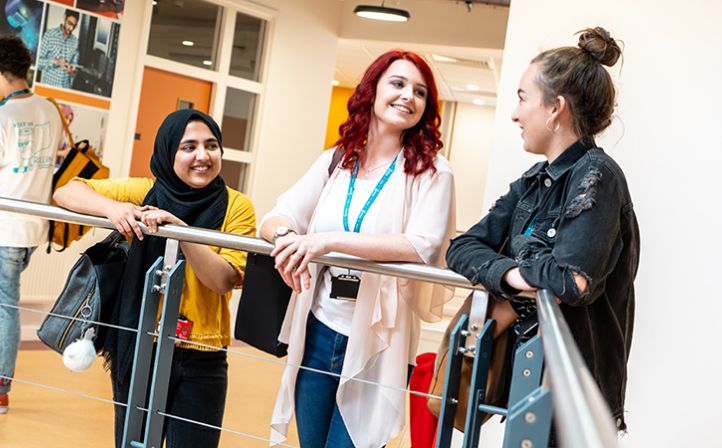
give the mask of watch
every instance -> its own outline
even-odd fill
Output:
[[[279,226],[274,232],[272,236],[272,241],[275,245],[275,241],[280,237],[285,236],[290,233],[297,233],[296,231],[286,226]]]

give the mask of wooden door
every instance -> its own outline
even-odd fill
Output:
[[[146,67],[144,73],[133,150],[129,176],[134,177],[153,177],[150,170],[150,162],[156,133],[164,118],[173,111],[190,106],[208,114],[213,83],[202,80],[160,70],[154,68]]]

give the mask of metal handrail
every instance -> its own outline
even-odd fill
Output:
[[[547,290],[539,290],[537,294],[537,307],[547,369],[551,382],[557,424],[564,446],[574,447],[578,446],[608,448],[617,446],[616,435],[610,411],[588,370],[554,296]],[[470,284],[467,279],[447,269],[413,263],[380,263],[343,254],[332,253],[313,259],[316,263],[435,283],[471,289],[484,289],[479,286]],[[184,226],[164,225],[153,235],[179,240],[266,254],[272,251],[273,245],[261,239],[236,235],[205,229]],[[115,228],[108,219],[81,214],[45,204],[0,197],[0,210],[36,216],[54,220],[110,229]],[[148,233],[145,225],[138,223],[144,233]]]
[[[414,263],[395,262],[391,263],[380,263],[348,255],[333,252],[313,259],[315,263],[329,265],[375,273],[471,289],[484,289],[479,285],[473,285],[464,277],[448,269]],[[162,237],[263,254],[270,254],[273,249],[273,245],[261,239],[188,226],[162,225],[153,235]],[[91,216],[72,212],[62,208],[45,204],[0,197],[0,210],[26,214],[61,221],[110,229],[116,229],[107,218]],[[146,226],[139,222],[140,227],[144,233],[148,233]]]
[[[547,290],[538,290],[537,295],[537,310],[544,351],[544,358],[551,385],[552,396],[556,421],[563,424],[557,425],[562,445],[568,447],[609,448],[618,446],[612,415],[598,387],[587,368],[554,296]]]

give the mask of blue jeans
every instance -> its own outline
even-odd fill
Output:
[[[336,403],[336,394],[341,378],[301,369],[296,380],[295,399],[295,410],[297,427],[301,448],[355,448]],[[309,313],[302,366],[337,374],[341,373],[348,341],[348,337],[332,330]],[[407,382],[410,377],[414,366],[408,365]]]
[[[207,352],[175,347],[173,355],[166,408],[166,413],[219,427],[222,426],[228,382],[228,372],[227,355],[225,351]],[[221,432],[218,430],[166,417],[163,430],[166,448],[214,448],[218,446]],[[115,429],[116,447],[121,447],[124,428],[126,411],[124,406],[115,405]],[[112,383],[114,400],[123,403],[128,403],[130,377],[122,384]]]
[[[336,394],[340,378],[301,369],[297,377],[295,393],[295,410],[298,433],[301,448],[354,448],[353,444],[343,421],[336,402]],[[309,313],[302,366],[339,374],[342,370],[348,337],[334,331],[316,319],[313,314]]]
[[[25,248],[8,247],[0,246],[0,376],[12,378],[15,372],[15,367],[20,340],[20,325],[19,310],[4,305],[17,306],[20,298],[20,275],[27,266],[35,247]],[[0,395],[10,391],[11,379],[0,378]]]

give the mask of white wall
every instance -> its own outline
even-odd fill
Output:
[[[491,144],[495,113],[495,107],[479,106],[467,103],[457,103],[450,140],[444,143],[450,148],[450,160],[454,173],[456,191],[457,211],[457,230],[465,231],[479,220],[485,210],[483,206],[485,183],[489,153],[491,152]]]
[[[278,195],[290,187],[310,166],[323,149],[325,130],[332,87],[331,83],[336,56],[340,18],[340,2],[321,0],[260,0],[257,2],[278,10],[274,25],[273,39],[269,53],[268,76],[258,123],[259,137],[255,172],[251,181],[250,195],[255,207],[258,220],[272,208]]]
[[[485,202],[487,206],[536,159],[523,154],[518,128],[508,119],[516,103],[517,82],[530,59],[543,47],[577,44],[573,33],[585,27],[600,25],[625,42],[624,65],[620,76],[618,67],[613,70],[619,86],[618,112],[613,128],[599,141],[626,171],[641,229],[642,247],[640,268],[636,283],[637,309],[627,391],[628,435],[622,439],[622,447],[704,447],[721,445],[718,426],[722,419],[720,370],[718,306],[721,242],[717,235],[722,216],[719,205],[718,173],[722,164],[722,144],[719,140],[722,60],[720,55],[722,2],[695,0],[683,3],[657,0],[586,2],[574,0],[513,0],[510,12],[492,152],[488,171]]]

